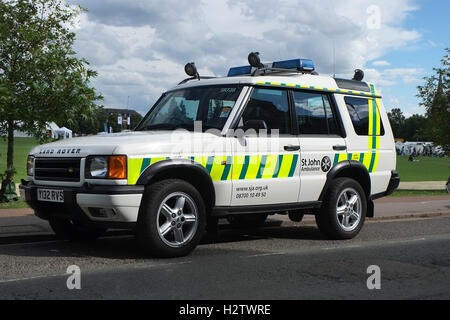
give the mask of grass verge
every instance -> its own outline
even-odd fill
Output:
[[[450,168],[449,170],[450,158],[417,157],[413,158],[418,162],[409,162],[407,156],[397,156],[397,170],[399,174],[400,178],[402,182],[431,181],[446,181],[450,175]]]
[[[18,199],[20,200],[16,201],[3,203],[0,203],[0,209],[8,209],[25,208],[29,208],[28,204],[20,198]]]
[[[37,140],[33,138],[20,138],[18,137],[14,139],[14,164],[16,171],[14,179],[16,183],[20,183],[21,179],[26,179],[26,164],[27,156],[33,147],[39,144]],[[7,145],[7,141],[4,139],[0,139],[0,173],[4,173],[6,169]]]

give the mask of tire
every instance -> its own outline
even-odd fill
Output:
[[[106,229],[89,227],[83,225],[76,222],[70,220],[54,219],[50,219],[49,223],[52,229],[55,233],[57,238],[62,240],[81,241],[93,241],[100,236],[105,233]]]
[[[153,184],[147,187],[142,200],[136,228],[136,235],[139,243],[145,252],[153,256],[167,258],[184,256],[188,254],[198,245],[205,230],[206,218],[206,212],[203,199],[197,189],[187,182],[183,180],[175,179],[168,179]]]
[[[258,227],[262,226],[265,222],[268,216],[268,214],[245,214],[243,215],[235,215],[227,217],[227,220],[232,226],[237,227]]]
[[[358,182],[349,178],[336,178],[333,182],[326,194],[325,200],[320,211],[316,216],[316,220],[319,230],[330,239],[341,240],[354,238],[359,233],[363,226],[367,211],[367,200],[364,191]]]

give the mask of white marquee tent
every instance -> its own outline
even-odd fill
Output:
[[[72,130],[69,129],[65,127],[62,127],[58,129],[54,131],[53,130],[53,134],[57,137],[54,138],[60,138],[65,139],[72,138]]]

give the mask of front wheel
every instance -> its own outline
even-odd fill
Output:
[[[205,230],[206,216],[204,203],[202,197],[195,187],[185,181],[176,179],[168,179],[153,184],[146,188],[142,202],[137,224],[137,239],[146,252],[154,256],[167,257],[178,257],[187,255],[197,246]]]
[[[358,182],[349,178],[338,178],[334,180],[332,185],[326,194],[326,198],[320,211],[316,216],[316,221],[320,231],[326,235],[329,239],[350,239],[354,237],[360,232],[365,220],[367,209],[367,200],[364,191]]]

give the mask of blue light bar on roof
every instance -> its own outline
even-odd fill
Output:
[[[250,74],[251,72],[251,67],[249,64],[248,66],[234,67],[229,69],[228,76],[228,77],[240,75]]]
[[[291,60],[287,60],[283,61],[273,62],[273,68],[286,69],[296,69],[300,71],[314,71],[315,69],[313,61],[309,59],[295,59]]]

